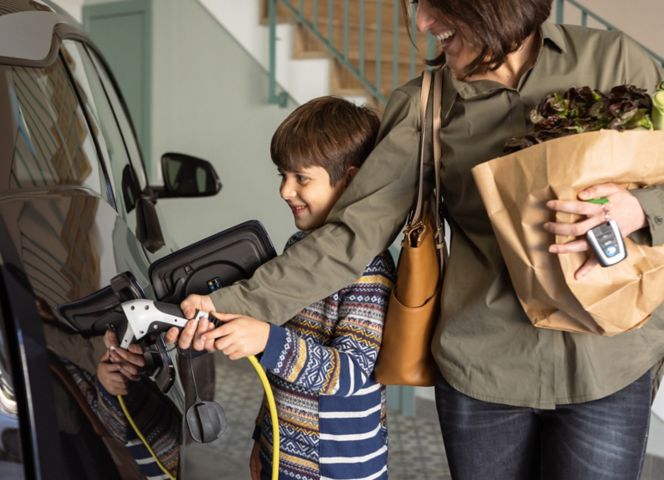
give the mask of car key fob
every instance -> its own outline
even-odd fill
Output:
[[[602,267],[606,267],[614,265],[625,259],[627,255],[622,235],[618,226],[615,220],[610,220],[595,227],[587,232],[587,239]]]

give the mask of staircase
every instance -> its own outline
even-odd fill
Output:
[[[269,77],[269,102],[286,106],[289,94],[298,104],[314,97],[327,94],[344,96],[358,103],[368,103],[379,108],[384,104],[390,91],[417,75],[424,67],[423,59],[433,57],[436,51],[436,42],[430,36],[418,35],[411,20],[411,34],[415,39],[416,46],[411,42],[403,21],[404,14],[399,0],[243,0],[239,6],[237,0],[198,0],[238,41],[257,60],[265,67]],[[561,23],[575,23],[600,28],[615,29],[613,25],[585,7],[577,0],[555,0],[551,20]],[[651,51],[654,58],[664,65],[664,58]],[[270,16],[270,5],[274,6],[274,14]],[[660,8],[656,5],[649,10]]]
[[[308,0],[278,0],[273,20],[277,23],[294,22],[293,33],[293,58],[306,59],[325,57],[332,58],[329,74],[330,94],[345,96],[361,96],[367,98],[368,103],[377,106],[384,104],[389,93],[397,87],[418,74],[424,67],[424,57],[434,45],[423,35],[416,35],[414,25],[409,29],[417,44],[411,42],[403,20],[404,13],[399,0]],[[270,25],[270,0],[261,0],[261,22]]]
[[[424,35],[416,35],[414,25],[409,29],[416,40],[416,46],[411,41],[403,20],[404,13],[399,0],[301,0],[278,0],[274,19],[278,22],[296,21],[293,36],[293,54],[295,58],[332,57],[329,82],[331,94],[345,96],[369,96],[369,102],[376,105],[383,104],[391,91],[411,78],[424,68],[423,58],[431,46]],[[270,0],[261,0],[261,17],[263,23],[270,23],[269,8]]]
[[[302,59],[328,56],[332,61],[329,73],[330,93],[338,95],[368,95],[370,104],[378,106],[384,104],[390,91],[414,76],[425,67],[423,57],[431,58],[435,52],[435,45],[430,36],[417,35],[411,18],[410,34],[415,38],[416,47],[410,39],[402,17],[407,13],[402,11],[401,2],[397,0],[261,0],[261,17],[263,24],[293,23],[293,57]],[[556,0],[552,18],[558,22],[578,23],[585,26],[591,22],[595,27],[612,29],[616,27],[575,0]],[[664,66],[664,58],[649,50],[655,59]],[[570,21],[570,13],[579,19]],[[270,35],[271,45],[275,40],[274,35]]]

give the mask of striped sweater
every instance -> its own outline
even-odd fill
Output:
[[[267,345],[260,361],[267,370],[277,403],[280,435],[280,479],[387,479],[387,432],[385,412],[385,387],[376,383],[373,372],[382,335],[383,320],[394,278],[394,265],[388,252],[384,252],[372,261],[358,280],[336,293],[307,307],[283,326],[271,325]],[[262,478],[269,479],[271,471],[272,441],[271,419],[264,400],[254,436],[261,446]],[[287,246],[302,238],[303,233],[293,235]]]
[[[155,386],[147,378],[137,382],[129,382],[129,394],[124,396],[125,403],[137,424],[163,465],[175,476],[177,472],[179,460],[179,445],[181,415],[166,397],[156,390]],[[93,375],[71,362],[61,358],[62,362],[85,397],[88,403],[112,436],[126,447],[131,455],[136,461],[138,467],[147,480],[164,480],[168,477],[163,473],[146,448],[131,427],[121,408],[117,397],[109,393]]]

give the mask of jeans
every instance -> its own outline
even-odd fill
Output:
[[[650,417],[651,395],[651,375],[647,373],[627,387],[602,399],[582,403],[557,406],[554,410],[543,410],[524,407],[515,407],[476,400],[460,393],[442,379],[436,386],[436,404],[452,479],[460,480],[638,480],[643,463]]]

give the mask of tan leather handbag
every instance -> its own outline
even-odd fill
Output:
[[[440,138],[442,79],[442,72],[424,71],[420,102],[420,164],[418,196],[405,227],[397,269],[397,278],[388,306],[380,351],[375,369],[377,380],[382,384],[393,385],[430,386],[434,384],[437,368],[431,353],[432,334],[438,318],[442,279],[442,268],[445,252],[443,225],[440,219],[440,159],[441,155]],[[435,186],[431,203],[424,200],[424,172],[425,158],[433,153]],[[426,112],[433,75],[433,106],[432,151],[427,152],[426,129]]]

